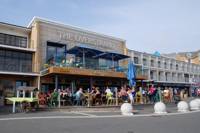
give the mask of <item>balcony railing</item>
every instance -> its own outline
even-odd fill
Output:
[[[97,65],[90,65],[86,64],[84,67],[83,64],[79,62],[80,63],[75,62],[77,63],[73,62],[75,63],[62,63],[48,64],[44,64],[44,68],[53,67],[53,66],[55,67],[68,68],[66,67],[75,68],[85,69],[96,70],[100,70],[107,71],[120,72],[127,73],[128,68],[126,67],[128,66],[119,66],[121,65],[115,66],[113,67],[105,64],[103,65],[104,64],[99,65],[95,64]],[[146,77],[146,78],[148,77],[148,73],[144,71],[141,67],[136,67],[136,77]]]

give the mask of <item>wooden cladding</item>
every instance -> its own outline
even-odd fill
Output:
[[[49,75],[50,73],[59,74],[64,74],[73,75],[86,76],[90,76],[105,77],[109,77],[122,78],[126,78],[126,77],[125,73],[121,72],[110,71],[106,70],[107,71],[103,70],[97,70],[85,69],[81,68],[65,67],[66,68],[62,67],[64,68],[58,67],[50,67],[49,70]]]
[[[102,77],[121,78],[125,79],[127,78],[125,73],[123,72],[118,72],[110,70],[95,70],[79,68],[67,67],[50,67],[47,72],[48,72],[48,73],[44,75],[53,74],[62,74],[78,76],[85,76]],[[141,75],[137,75],[137,80],[145,80],[148,78],[146,77]]]

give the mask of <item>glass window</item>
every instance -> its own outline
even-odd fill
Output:
[[[134,62],[135,64],[139,64],[139,60],[138,57],[134,57]]]
[[[3,36],[5,35],[0,33],[0,44],[4,44],[4,39],[5,37]]]
[[[4,45],[8,45],[13,46],[26,48],[27,46],[27,38],[25,37],[23,37],[11,35],[0,33],[0,44]]]
[[[57,43],[49,42],[47,42],[47,55],[46,59],[48,63],[56,63],[54,62],[58,63],[61,63],[62,61],[65,57],[66,45]]]
[[[23,72],[32,72],[32,55],[31,53],[27,53],[15,51],[9,50],[0,50],[0,69],[6,71]]]
[[[56,48],[57,47],[47,46],[47,60],[48,60],[54,57],[56,53]]]
[[[0,56],[0,70],[3,70],[4,69],[4,65],[1,64],[4,64],[4,57],[2,56]]]
[[[158,66],[160,69],[161,65],[161,62],[159,60],[158,62]]]
[[[154,60],[151,60],[151,66],[154,67]]]
[[[176,70],[178,70],[178,64],[176,64]]]
[[[168,63],[164,62],[164,68],[167,69],[167,64]]]
[[[170,69],[174,68],[173,67],[173,64],[171,62],[170,64]]]
[[[146,66],[147,64],[147,59],[143,58],[143,65]]]

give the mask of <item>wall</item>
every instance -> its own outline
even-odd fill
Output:
[[[47,41],[56,42],[64,44],[67,44],[67,49],[71,48],[72,47],[81,43],[87,43],[87,45],[99,50],[106,51],[110,51],[125,54],[125,43],[126,42],[115,39],[103,36],[82,31],[83,30],[75,30],[71,28],[67,28],[62,26],[52,24],[39,21],[37,21],[33,24],[32,33],[31,40],[34,40],[34,44],[35,42],[37,46],[36,58],[35,63],[40,62],[37,64],[38,68],[37,70],[42,68],[46,61],[46,51]]]

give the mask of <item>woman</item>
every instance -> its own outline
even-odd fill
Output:
[[[134,101],[133,93],[132,92],[131,88],[128,88],[128,89],[127,93],[130,100],[131,105],[133,105]]]
[[[128,95],[125,88],[123,87],[122,87],[119,94],[120,94],[121,99],[122,97],[123,102],[127,101]]]

